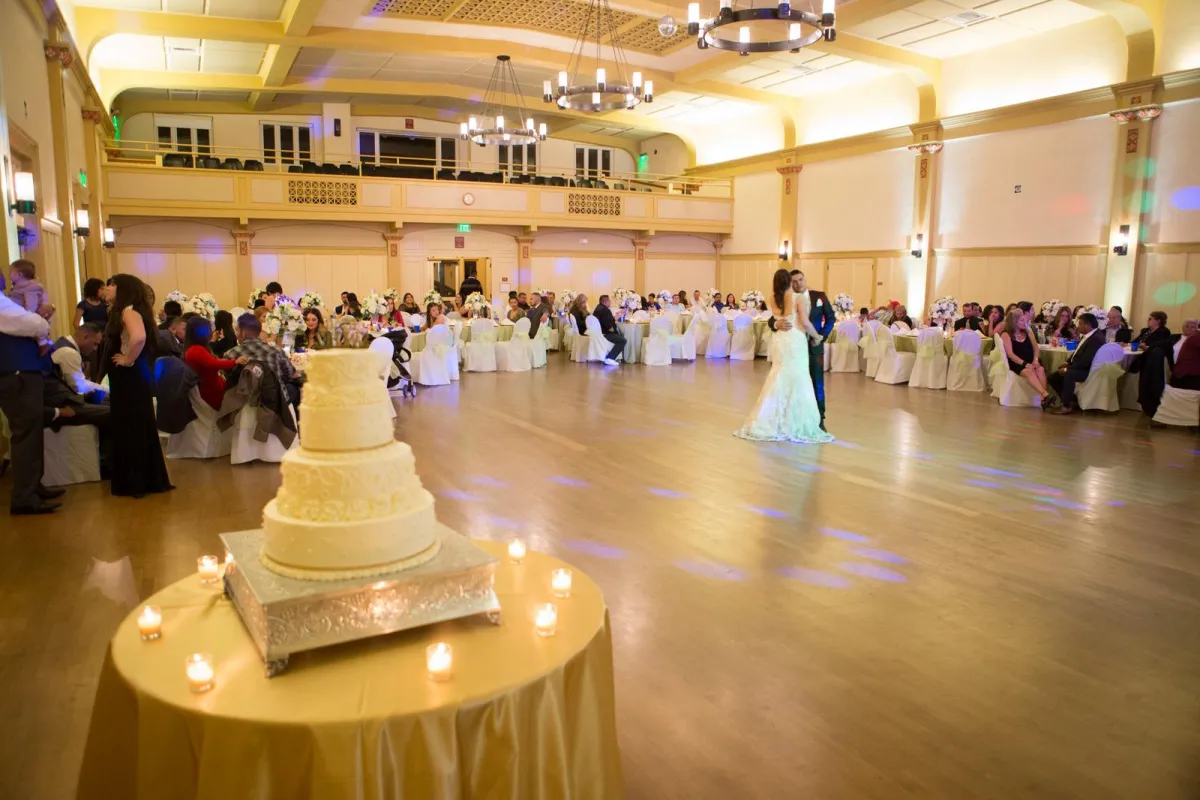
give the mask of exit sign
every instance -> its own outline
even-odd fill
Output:
[[[467,233],[471,232],[471,223],[457,223],[457,233]]]

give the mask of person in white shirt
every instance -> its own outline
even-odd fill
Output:
[[[65,380],[71,382],[78,394],[85,397],[95,392],[106,392],[101,384],[91,381],[83,374],[83,359],[91,356],[103,340],[104,330],[96,323],[85,323],[76,328],[75,333],[59,339],[51,356],[53,363],[58,366]]]
[[[1188,319],[1183,322],[1182,333],[1174,345],[1174,349],[1173,361],[1178,361],[1181,349],[1186,339],[1191,336],[1197,335],[1200,330],[1200,323],[1195,319]]]

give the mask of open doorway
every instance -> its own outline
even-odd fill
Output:
[[[428,263],[434,287],[446,298],[452,298],[457,294],[462,283],[468,277],[476,277],[483,287],[485,296],[490,300],[491,272],[491,259],[486,257],[472,257],[468,258],[429,258]]]

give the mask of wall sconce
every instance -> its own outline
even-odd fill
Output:
[[[788,240],[784,240],[781,244],[779,250],[779,259],[787,262],[790,258],[791,251],[790,247],[790,243]]]
[[[73,232],[80,237],[88,237],[90,233],[88,209],[77,209],[75,213],[75,218],[76,226]]]
[[[29,172],[16,172],[14,176],[14,190],[15,202],[10,206],[11,210],[20,215],[32,215],[36,214],[34,179],[33,174]]]
[[[107,227],[103,229],[103,247],[107,249],[111,249],[115,248],[115,233],[112,227]]]
[[[1128,253],[1128,247],[1130,239],[1130,225],[1121,225],[1117,234],[1114,240],[1113,252],[1117,255],[1125,257]]]
[[[921,258],[923,254],[923,234],[919,233],[915,235],[914,247],[911,251],[911,255],[916,258]]]

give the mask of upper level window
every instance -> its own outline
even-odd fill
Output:
[[[302,124],[286,124],[262,123],[262,145],[264,162],[268,164],[280,163],[286,165],[312,160],[311,144],[312,134],[311,126]]]
[[[207,117],[195,117],[175,115],[155,115],[156,141],[160,150],[205,156],[211,154],[212,137],[211,132],[211,120]]]
[[[511,174],[536,174],[537,168],[537,147],[535,143],[521,145],[498,145],[498,161],[500,171]]]
[[[359,157],[362,162],[386,166],[402,166],[428,173],[427,177],[432,178],[435,170],[446,169],[457,169],[456,161],[458,141],[456,137],[359,129],[358,133]]]
[[[613,155],[613,150],[608,148],[581,146],[576,145],[576,177],[587,178],[609,177],[612,173]]]

